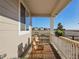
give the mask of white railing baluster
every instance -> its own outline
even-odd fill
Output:
[[[76,59],[78,59],[78,45],[76,45]]]
[[[78,46],[78,59],[79,59],[79,44]]]
[[[66,58],[67,59],[79,59],[79,42],[73,40],[63,37],[55,37],[55,35],[53,40],[54,41],[52,41],[55,45],[61,52],[62,53],[63,53]],[[61,55],[61,57],[62,57],[62,56]]]

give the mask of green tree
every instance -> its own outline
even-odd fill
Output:
[[[59,37],[60,36],[64,36],[64,32],[63,25],[60,23],[58,23],[58,26],[55,32],[55,35]]]
[[[62,24],[60,23],[58,23],[58,28],[56,28],[62,30],[63,28]]]

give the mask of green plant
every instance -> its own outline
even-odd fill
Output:
[[[63,30],[59,30],[59,29],[55,31],[55,35],[59,37],[60,36],[64,36],[64,31]]]
[[[55,32],[55,35],[59,37],[60,36],[64,36],[64,31],[63,27],[61,23],[60,24],[59,22],[58,27]]]

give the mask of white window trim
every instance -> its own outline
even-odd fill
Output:
[[[22,0],[19,0],[19,6],[18,11],[19,9],[18,13],[19,17],[18,15],[19,19],[19,30],[18,28],[19,32],[19,35],[23,35],[31,33],[30,32],[30,30],[26,31],[21,31],[20,27],[21,29],[20,23],[21,25],[20,18],[20,6],[21,2],[24,6],[24,4]],[[25,7],[25,9],[26,9],[26,8]],[[26,26],[25,27],[26,29]]]

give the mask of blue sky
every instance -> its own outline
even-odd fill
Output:
[[[65,29],[72,29],[79,30],[79,0],[73,0],[68,4],[70,5],[66,5],[68,6],[62,10],[56,17],[54,21],[54,28],[57,28],[57,25],[60,21]],[[33,24],[32,23],[33,27],[45,27],[49,28],[50,26],[50,19],[46,17],[43,18],[39,17],[33,17],[33,22],[32,20]]]
[[[32,20],[32,26],[34,27],[38,27],[38,28],[42,27],[46,28],[50,28],[50,21],[48,17],[33,17]]]

